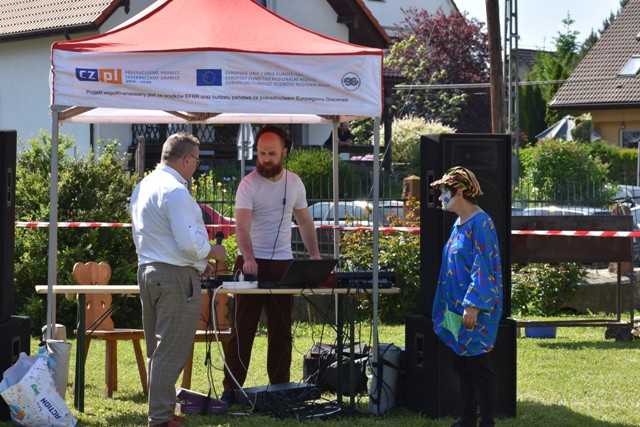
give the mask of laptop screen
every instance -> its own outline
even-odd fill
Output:
[[[286,286],[290,287],[303,288],[316,287],[325,281],[331,272],[337,264],[337,260],[333,259],[312,260],[308,259],[292,260],[282,279],[278,282],[278,286],[284,287]]]

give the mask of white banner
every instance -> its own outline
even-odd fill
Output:
[[[331,115],[380,116],[382,109],[381,57],[372,55],[281,55],[220,52],[108,53],[78,52],[54,50],[52,74],[52,105],[68,106],[155,109],[169,111],[228,113],[287,113]]]

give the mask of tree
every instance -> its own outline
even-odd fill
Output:
[[[572,29],[572,25],[575,21],[568,15],[562,22],[565,27],[563,32],[558,33],[558,36],[554,39],[555,45],[555,52],[551,53],[541,52],[538,56],[528,78],[530,80],[549,81],[564,80],[568,78],[579,61],[578,51],[579,47],[577,40],[579,32]],[[552,124],[559,120],[562,113],[549,108],[549,104],[555,95],[561,84],[562,83],[556,83],[552,84],[544,84],[539,86],[540,94],[546,105],[545,112],[545,121],[547,126]]]
[[[384,66],[402,75],[408,84],[462,83],[488,82],[488,41],[481,22],[456,12],[446,15],[441,12],[434,14],[414,8],[405,9],[404,28],[400,33],[401,40],[392,46]],[[428,120],[436,120],[463,130],[467,127],[486,127],[488,123],[488,97],[482,97],[484,108],[472,107],[470,103],[477,103],[479,97],[471,97],[459,90],[426,91],[421,90],[399,91],[394,95],[394,113],[400,117],[408,115],[420,116]],[[483,113],[479,116],[472,117],[479,112]],[[464,121],[464,128],[458,125]]]

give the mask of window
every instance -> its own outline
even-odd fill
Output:
[[[634,54],[627,62],[623,67],[618,74],[619,76],[634,77],[637,75],[640,70],[640,56]]]
[[[640,129],[620,129],[620,145],[626,148],[633,147],[637,147],[640,140]]]

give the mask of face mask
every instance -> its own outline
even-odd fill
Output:
[[[448,206],[451,201],[452,197],[451,191],[447,190],[445,190],[441,192],[439,199],[440,203],[441,202],[443,211],[444,210],[448,210]]]

